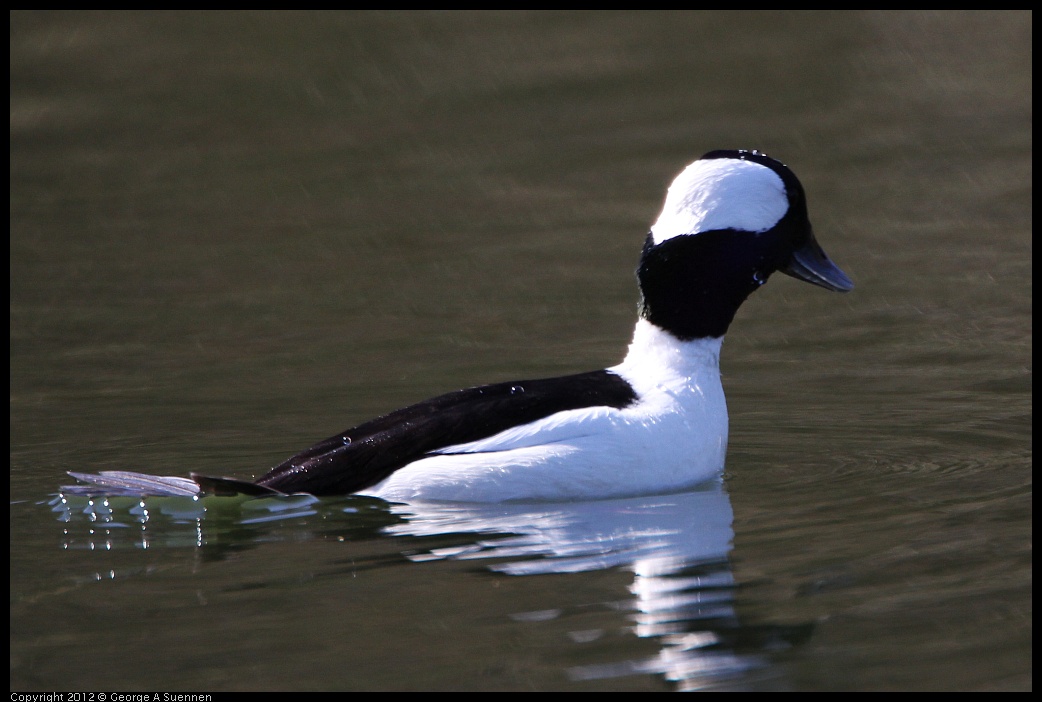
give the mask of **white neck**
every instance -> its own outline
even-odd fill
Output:
[[[719,377],[719,358],[723,337],[705,338],[683,341],[645,319],[639,319],[636,325],[633,337],[626,356],[622,363],[610,369],[631,383],[639,394],[647,389],[647,385],[659,385],[688,384],[692,379],[702,380],[708,375]]]

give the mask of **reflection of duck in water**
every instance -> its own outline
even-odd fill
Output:
[[[732,507],[722,481],[715,480],[697,489],[673,494],[568,503],[491,504],[430,502],[390,505],[389,510],[403,519],[382,529],[387,536],[410,537],[405,557],[411,561],[462,560],[473,566],[486,562],[489,570],[513,576],[564,574],[594,571],[617,571],[610,581],[619,585],[629,577],[625,595],[603,599],[604,590],[554,588],[536,609],[514,609],[509,618],[532,629],[550,628],[557,637],[565,630],[577,650],[564,672],[575,681],[607,680],[640,675],[660,675],[679,690],[727,690],[732,682],[746,690],[754,670],[757,681],[784,681],[785,671],[772,662],[779,652],[807,640],[813,631],[812,622],[773,623],[740,617],[736,605],[742,599],[729,560],[734,540]],[[648,646],[632,647],[604,643],[621,632],[647,640]],[[257,499],[244,505],[275,501]]]
[[[824,253],[813,237],[802,186],[787,166],[756,151],[712,151],[690,165],[670,185],[664,208],[645,241],[637,273],[641,293],[640,316],[625,360],[613,368],[557,378],[502,383],[456,391],[396,411],[342,432],[288,459],[255,482],[193,474],[190,479],[121,472],[71,475],[89,485],[72,487],[69,491],[108,494],[158,495],[311,493],[317,495],[360,493],[396,501],[423,500],[487,501],[592,499],[676,491],[716,477],[723,468],[728,426],[726,406],[719,375],[719,353],[723,336],[742,302],[777,270],[833,291],[849,291],[854,284]]]

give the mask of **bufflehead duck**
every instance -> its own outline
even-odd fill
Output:
[[[670,185],[662,212],[646,237],[637,271],[641,296],[637,326],[624,361],[612,368],[556,378],[500,383],[456,391],[396,411],[344,431],[284,461],[255,482],[191,474],[191,479],[115,471],[92,474],[69,473],[86,484],[64,489],[74,492],[113,495],[283,494],[300,492],[320,495],[365,494],[393,501],[442,500],[483,502],[596,499],[678,491],[716,478],[723,470],[728,430],[727,410],[719,372],[719,355],[723,337],[740,305],[776,271],[833,291],[851,291],[853,283],[826,255],[813,237],[802,186],[788,166],[757,151],[714,150],[688,166]]]

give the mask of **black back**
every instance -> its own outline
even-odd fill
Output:
[[[354,427],[321,442],[290,458],[256,481],[257,485],[286,493],[307,492],[316,495],[336,495],[356,492],[379,483],[400,467],[450,446],[482,439],[515,426],[533,422],[561,411],[599,406],[622,408],[637,400],[635,392],[624,379],[605,369],[566,377],[501,383],[456,391],[404,408]]]

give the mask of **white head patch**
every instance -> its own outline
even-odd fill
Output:
[[[654,243],[657,244],[676,236],[730,228],[753,232],[763,232],[774,226],[787,212],[789,205],[783,181],[772,169],[754,162],[727,158],[694,161],[673,182],[668,191],[662,213],[651,229]]]

